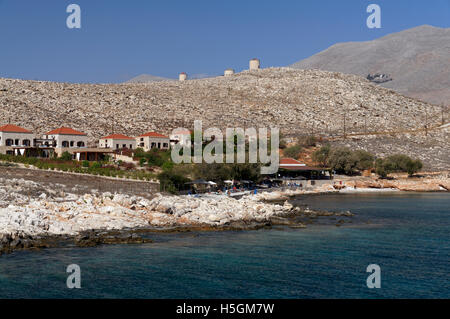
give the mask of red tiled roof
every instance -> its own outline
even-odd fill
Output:
[[[32,133],[32,132],[18,126],[12,124],[8,124],[0,127],[0,132],[4,132],[19,133]]]
[[[280,168],[288,170],[299,171],[297,170],[306,171],[319,171],[326,170],[326,168],[320,168],[307,166],[304,164],[294,159],[290,158],[283,158],[281,159],[280,160]]]
[[[328,170],[328,168],[322,168],[306,166],[284,166],[280,165],[280,168],[287,170],[296,171],[321,171]]]
[[[190,135],[191,133],[191,131],[189,130],[173,130],[172,134],[173,133],[175,135]]]
[[[134,138],[126,136],[122,134],[114,134],[104,137],[101,138],[103,139],[113,139],[130,140],[134,140]]]
[[[168,138],[167,136],[154,132],[149,132],[139,136],[140,137],[147,137],[164,138]]]
[[[45,135],[88,135],[84,133],[73,129],[72,128],[62,127],[57,129],[56,129],[46,133]]]
[[[304,166],[305,165],[300,162],[292,158],[283,158],[281,159],[280,160],[280,165],[300,165]]]

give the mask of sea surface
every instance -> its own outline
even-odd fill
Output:
[[[16,252],[12,254],[0,256],[0,298],[450,298],[450,193],[401,193],[377,194],[346,194],[303,197],[294,201],[299,205],[307,205],[312,208],[339,211],[349,210],[357,214],[352,222],[340,227],[333,225],[311,225],[304,229],[279,228],[254,231],[170,234],[154,235],[155,243],[140,245],[117,245],[88,248],[64,248]],[[370,263],[381,266],[381,289],[368,289],[366,282],[368,275],[366,268]],[[81,289],[68,289],[66,267],[75,263],[81,267]]]

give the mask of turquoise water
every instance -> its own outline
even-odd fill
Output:
[[[143,245],[118,245],[89,248],[65,248],[23,252],[0,256],[0,298],[288,298],[449,298],[450,234],[450,193],[428,193],[424,194],[373,194],[312,196],[298,201],[313,208],[337,210],[350,210],[358,214],[353,223],[342,227],[323,225],[310,226],[306,229],[292,229],[284,228],[258,231],[187,234],[168,234],[155,236],[155,243]],[[82,289],[66,289],[66,266],[76,263],[81,267]],[[381,266],[381,289],[368,289],[366,285],[366,266],[374,263]]]

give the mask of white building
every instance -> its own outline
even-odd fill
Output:
[[[88,139],[86,134],[70,128],[64,127],[59,128],[46,133],[44,136],[45,139],[54,140],[56,141],[56,148],[60,149],[65,148],[83,148],[87,147]]]
[[[104,137],[102,137],[99,141],[99,147],[102,148],[123,149],[127,148],[128,149],[135,149],[136,147],[136,139],[131,137],[126,136],[121,134],[114,134]]]
[[[136,138],[136,147],[145,149],[144,150],[144,151],[148,151],[152,149],[161,149],[165,150],[169,149],[170,141],[169,137],[155,132],[149,132],[137,137]]]
[[[260,68],[260,60],[255,58],[253,59],[251,59],[249,63],[249,70],[259,70]]]
[[[35,136],[32,132],[18,126],[10,124],[8,124],[0,127],[0,147],[29,147],[34,146],[34,140]]]
[[[179,81],[186,81],[187,79],[187,73],[183,72],[179,74]]]
[[[226,69],[224,72],[224,76],[231,76],[235,74],[235,73],[234,69]]]
[[[191,131],[184,129],[174,129],[170,135],[170,143],[172,146],[176,144],[180,144],[182,146],[186,146],[190,147],[191,145]]]

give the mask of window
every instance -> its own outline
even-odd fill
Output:
[[[163,148],[168,148],[168,143],[163,143]]]
[[[133,149],[133,147],[131,143],[129,147],[131,149]]]
[[[67,141],[63,141],[62,144],[63,149],[64,148],[68,148],[69,146],[69,142]]]
[[[116,144],[116,149],[119,149],[119,144]]]
[[[6,142],[6,146],[12,146],[14,143],[15,142],[11,139],[7,139]]]
[[[85,143],[81,141],[80,140],[77,144],[77,147],[85,147]]]
[[[70,147],[73,147],[75,145],[74,141],[70,141]]]
[[[19,144],[19,139],[15,139],[14,143],[17,147]]]
[[[123,143],[122,148],[126,148],[126,144],[124,144]]]

